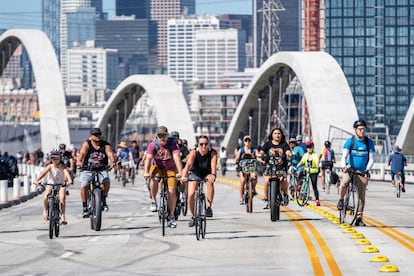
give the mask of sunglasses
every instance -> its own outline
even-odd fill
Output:
[[[207,146],[209,144],[207,143],[199,143],[199,146]]]
[[[359,127],[359,128],[356,129],[360,131],[365,131],[367,129],[363,127]]]
[[[244,142],[251,142],[251,139],[245,139]]]
[[[161,139],[164,138],[168,137],[167,136],[167,134],[158,134],[157,137]]]

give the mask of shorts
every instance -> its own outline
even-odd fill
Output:
[[[173,170],[169,170],[160,168],[154,165],[152,165],[149,170],[149,175],[150,173],[151,177],[158,176],[166,176],[168,177],[167,180],[168,187],[176,188],[177,179],[175,178],[176,172]]]
[[[80,183],[81,187],[85,187],[89,185],[89,184],[92,179],[92,173],[94,172],[85,170],[80,172]],[[110,181],[107,169],[102,171],[98,171],[99,181],[102,183],[109,183]]]
[[[130,166],[130,161],[128,160],[121,160],[121,166],[124,167]]]
[[[321,161],[321,169],[328,169],[332,170],[333,166],[333,161]]]

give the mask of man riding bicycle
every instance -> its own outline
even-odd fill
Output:
[[[125,172],[125,176],[124,174],[125,179],[122,181],[126,181],[123,183],[127,183],[129,181],[130,173],[130,161],[131,157],[130,155],[130,151],[125,141],[121,141],[118,146],[118,148],[116,154],[118,158],[117,164],[119,170],[121,173],[124,168]]]
[[[390,154],[388,158],[388,166],[391,166],[391,177],[392,183],[391,181],[392,186],[395,186],[395,175],[400,172],[401,178],[401,185],[402,183],[401,191],[405,193],[405,179],[404,166],[407,166],[407,160],[404,154],[400,153],[401,149],[396,145],[394,145],[393,149],[393,153]]]
[[[179,178],[182,174],[182,166],[180,154],[180,149],[175,141],[168,139],[168,129],[164,126],[159,126],[157,129],[157,138],[148,145],[145,158],[144,171],[144,177],[147,181],[151,176],[150,183],[151,201],[150,211],[155,212],[157,211],[157,207],[156,198],[158,190],[158,184],[159,180],[153,176],[167,176],[168,192],[168,211],[169,209],[168,226],[171,228],[176,228],[176,223],[174,213],[176,202],[176,181],[175,177]]]
[[[332,172],[333,164],[337,162],[336,161],[334,151],[331,147],[331,142],[327,140],[324,144],[325,147],[322,150],[319,156],[321,169],[321,174],[322,188],[325,192],[325,174],[327,169],[331,170]]]
[[[345,141],[341,161],[343,175],[340,186],[340,198],[337,207],[339,211],[345,208],[344,203],[344,198],[347,187],[351,181],[348,171],[350,169],[361,172],[364,175],[354,174],[360,202],[355,223],[356,226],[365,226],[365,223],[362,221],[365,202],[365,193],[368,182],[370,176],[369,171],[372,167],[374,162],[373,154],[375,151],[374,142],[365,135],[367,125],[364,120],[356,120],[353,125],[355,135]]]

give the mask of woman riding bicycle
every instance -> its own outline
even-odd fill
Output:
[[[33,183],[38,186],[40,181],[43,177],[47,176],[46,184],[63,184],[72,185],[72,179],[68,170],[65,165],[61,159],[61,152],[57,149],[55,149],[50,152],[50,160],[47,164],[45,168],[36,179]],[[61,214],[61,222],[64,226],[68,223],[65,217],[66,195],[66,189],[63,187],[59,187],[59,195]],[[44,207],[42,215],[43,220],[46,221],[48,218],[48,196],[51,194],[52,190],[50,186],[46,185],[46,188],[43,194],[43,205]]]
[[[207,199],[206,217],[213,217],[212,207],[211,209],[214,196],[214,182],[216,178],[216,169],[218,156],[216,150],[209,147],[209,141],[207,136],[202,135],[198,137],[197,148],[191,150],[188,156],[186,165],[183,171],[183,181],[186,181],[188,175],[188,203],[192,217],[190,218],[189,227],[194,226],[194,202],[195,204],[194,196],[199,184],[197,183],[206,178],[207,191],[206,193]]]
[[[252,148],[252,141],[251,136],[247,135],[243,138],[244,146],[239,149],[236,154],[234,158],[234,165],[238,165],[241,160],[257,159],[256,158],[256,149]],[[247,180],[249,174],[252,181],[253,188],[252,186],[254,192],[252,193],[255,193],[255,189],[257,182],[257,173],[255,172],[243,172],[241,168],[239,171],[240,183],[239,192],[240,190],[240,205],[244,204],[243,197],[245,188],[245,184]]]

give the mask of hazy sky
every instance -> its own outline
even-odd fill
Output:
[[[0,29],[19,28],[34,28],[41,29],[41,0],[1,0],[0,11]],[[221,14],[225,13],[240,14],[251,14],[252,0],[196,0],[196,14]],[[109,19],[115,14],[115,0],[103,0],[104,11],[109,13]]]

